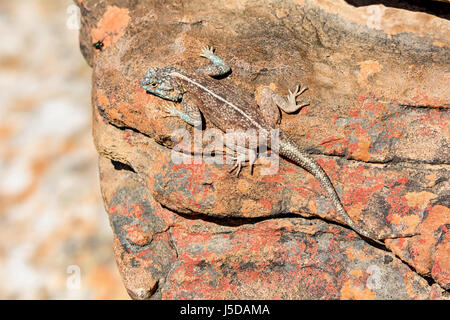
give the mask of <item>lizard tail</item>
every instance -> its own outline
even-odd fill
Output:
[[[358,226],[355,223],[350,217],[344,208],[335,189],[328,176],[319,164],[306,153],[299,148],[290,138],[284,135],[281,139],[279,147],[279,154],[284,157],[291,160],[311,173],[318,180],[330,199],[339,215],[344,219],[345,223],[355,231],[361,235],[375,240],[379,237],[372,233],[362,229]]]

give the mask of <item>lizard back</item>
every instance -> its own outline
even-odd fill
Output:
[[[183,81],[183,86],[186,90],[186,94],[193,95],[195,99],[199,100],[198,107],[202,113],[218,128],[224,132],[231,129],[236,130],[246,130],[250,129],[261,130],[268,130],[269,126],[265,122],[259,108],[254,100],[249,94],[243,94],[241,90],[212,78],[199,73],[188,75],[176,72],[172,75]]]

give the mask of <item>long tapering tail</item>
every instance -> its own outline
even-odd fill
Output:
[[[280,138],[279,153],[280,155],[294,162],[308,171],[317,179],[325,190],[329,198],[330,199],[339,215],[344,219],[345,223],[362,236],[373,239],[378,239],[377,235],[362,229],[358,226],[355,223],[350,217],[344,208],[335,189],[328,176],[319,164],[306,153],[299,148],[297,144],[288,137],[284,135]]]

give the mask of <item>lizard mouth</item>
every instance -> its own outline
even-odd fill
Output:
[[[149,83],[148,78],[145,78],[145,77],[141,79],[140,82],[140,86],[143,87],[148,85]]]

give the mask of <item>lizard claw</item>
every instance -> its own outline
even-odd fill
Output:
[[[234,167],[229,171],[229,173],[233,172],[237,167],[238,169],[236,173],[236,177],[239,177],[239,174],[242,168],[242,162],[238,161],[236,161],[236,163]]]
[[[239,177],[239,173],[240,173],[244,163],[248,161],[249,163],[250,168],[250,172],[251,176],[253,173],[253,169],[255,165],[256,159],[257,161],[257,156],[256,152],[253,152],[249,150],[249,153],[239,154],[236,156],[232,156],[232,160],[236,161],[234,167],[229,171],[230,173],[234,171],[237,167],[236,177]]]
[[[297,104],[296,98],[309,88],[305,87],[302,87],[299,83],[299,86],[298,84],[292,93],[291,90],[287,90],[289,91],[289,95],[287,97],[288,104],[289,106],[289,110],[297,110],[309,104]]]
[[[179,111],[172,105],[167,103],[165,105],[165,111],[167,114],[163,116],[164,118],[169,117],[177,117],[179,115]]]
[[[215,49],[211,46],[204,46],[203,48],[202,46],[202,51],[200,55],[201,57],[208,58],[212,55],[214,54]]]

